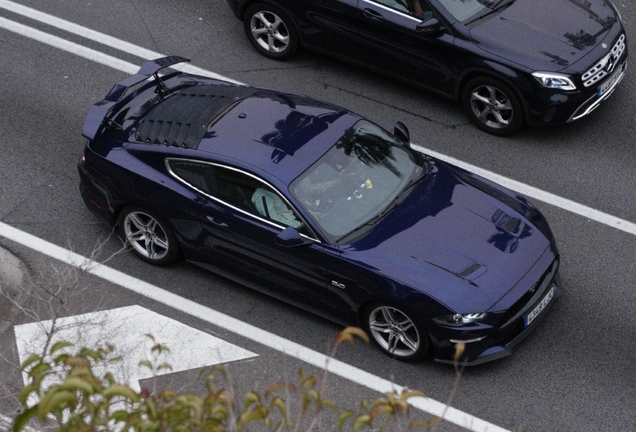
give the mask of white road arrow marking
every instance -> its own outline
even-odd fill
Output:
[[[127,383],[135,390],[140,391],[139,380],[153,377],[153,372],[147,368],[139,365],[142,360],[151,360],[150,349],[154,343],[166,344],[171,351],[160,361],[170,363],[172,370],[163,369],[154,374],[158,375],[194,369],[256,357],[256,354],[174,320],[139,306],[130,306],[121,308],[58,319],[52,343],[63,340],[75,344],[74,350],[84,347],[94,348],[111,344],[115,346],[115,354],[122,357],[122,361],[109,366],[109,370],[118,382]],[[14,326],[14,328],[21,363],[34,354],[42,354],[41,350],[45,343],[47,330],[52,326],[51,320]],[[152,334],[154,342],[145,335]]]

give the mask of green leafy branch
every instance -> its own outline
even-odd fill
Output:
[[[52,346],[46,357],[33,355],[22,364],[22,371],[28,378],[28,384],[20,391],[19,399],[25,410],[14,419],[13,432],[21,432],[29,422],[37,420],[44,424],[53,421],[60,432],[124,431],[129,432],[240,432],[257,429],[270,432],[314,430],[327,409],[337,417],[337,426],[340,431],[350,428],[354,430],[384,430],[399,431],[420,428],[429,429],[440,421],[436,418],[430,421],[417,420],[408,422],[411,406],[407,401],[413,397],[426,397],[421,391],[404,390],[400,394],[390,392],[372,402],[362,401],[357,411],[347,410],[341,411],[335,402],[325,396],[327,369],[321,379],[300,369],[295,383],[281,382],[274,384],[261,393],[250,389],[238,403],[226,369],[217,365],[205,378],[205,390],[202,395],[178,392],[168,389],[159,392],[142,389],[139,393],[127,385],[116,382],[110,372],[97,373],[106,365],[122,360],[114,356],[114,346],[96,349],[82,348],[73,355],[67,353],[73,345],[67,342],[58,342]],[[156,373],[171,368],[169,364],[159,361],[159,355],[170,352],[168,347],[155,341],[152,336],[148,335],[154,343],[151,349],[152,359],[140,363]],[[337,335],[331,358],[335,356],[340,345],[360,339],[368,343],[368,336],[360,328],[348,327]]]

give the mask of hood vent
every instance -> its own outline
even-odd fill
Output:
[[[472,281],[476,279],[487,271],[487,267],[484,266],[476,262],[472,263],[459,272],[457,275],[467,280]]]

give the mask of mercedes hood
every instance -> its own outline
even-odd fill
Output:
[[[584,57],[605,38],[614,25],[620,25],[619,18],[613,7],[608,0],[515,0],[512,4],[499,13],[475,22],[475,26],[469,32],[474,41],[481,49],[510,60],[531,70],[559,71],[573,64]]]

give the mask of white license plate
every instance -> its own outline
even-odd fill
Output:
[[[616,82],[619,78],[620,78],[621,74],[622,67],[619,67],[609,79],[602,85],[598,87],[597,92],[597,97],[600,97],[606,93]]]
[[[553,285],[550,290],[544,297],[536,307],[525,317],[525,327],[529,326],[535,319],[545,308],[549,303],[554,296],[555,287]]]

